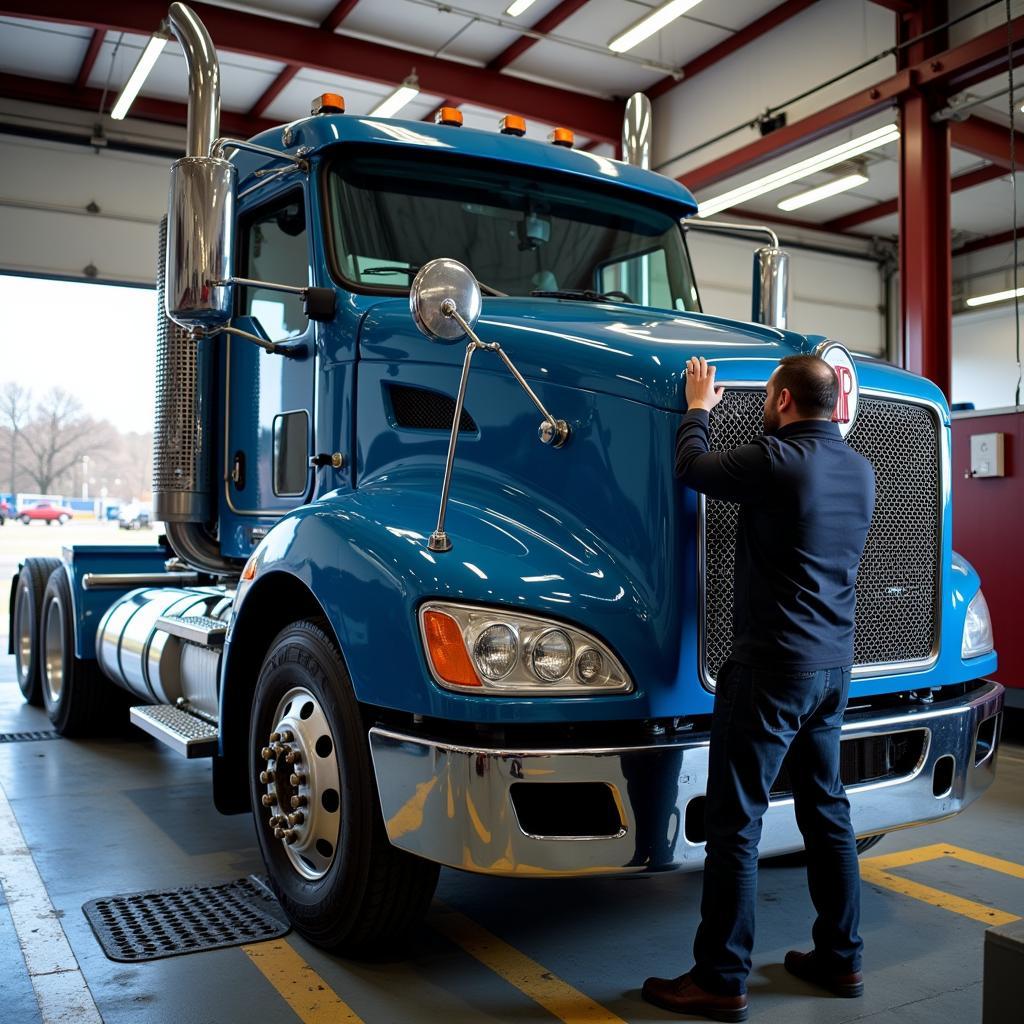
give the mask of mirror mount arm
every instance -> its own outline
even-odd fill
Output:
[[[336,307],[336,293],[333,288],[323,288],[308,286],[297,286],[233,276],[212,283],[216,286],[235,285],[265,289],[299,295],[303,301],[305,314],[310,320],[327,321],[334,318]]]
[[[275,343],[263,338],[256,334],[229,326],[223,327],[215,327],[207,330],[195,329],[191,332],[193,339],[197,341],[206,338],[210,338],[222,333],[228,334],[252,342],[269,353],[287,356],[299,355],[301,350]]]
[[[441,312],[455,320],[473,342],[479,347],[497,353],[513,376],[545,419],[537,432],[542,443],[549,444],[556,448],[562,447],[569,438],[570,428],[567,422],[556,418],[549,412],[509,357],[497,342],[487,344],[480,341],[471,326],[464,320],[451,299],[446,299],[441,305]]]
[[[250,142],[226,137],[218,137],[210,147],[210,155],[216,158],[225,159],[225,153],[226,149],[242,150],[266,156],[277,160],[290,162],[298,169],[308,173],[309,167],[309,161],[304,158]]]

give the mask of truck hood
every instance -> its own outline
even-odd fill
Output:
[[[485,298],[476,331],[483,342],[498,342],[527,379],[618,396],[671,411],[684,410],[683,384],[685,363],[692,356],[701,354],[717,365],[720,381],[764,382],[784,355],[812,350],[823,338],[704,314],[675,312],[645,307],[543,298]],[[465,342],[431,342],[415,329],[406,298],[391,298],[375,304],[366,312],[359,334],[359,350],[361,359],[462,364]],[[922,387],[941,402],[941,395],[928,383],[873,359],[864,359],[861,374],[863,384],[880,389],[921,394]],[[492,368],[478,356],[473,369]]]

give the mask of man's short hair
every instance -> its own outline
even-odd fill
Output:
[[[806,354],[782,357],[775,375],[776,394],[784,388],[789,390],[798,413],[809,418],[831,418],[838,398],[838,379],[832,367],[819,356]]]

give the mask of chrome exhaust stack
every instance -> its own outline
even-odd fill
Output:
[[[232,288],[227,282],[232,273],[237,172],[232,162],[210,155],[220,129],[220,70],[216,50],[204,25],[188,5],[172,3],[167,21],[184,52],[189,78],[186,156],[172,164],[167,219],[161,226],[158,260],[158,317],[153,482],[154,518],[165,523],[169,544],[183,562],[203,572],[219,575],[237,575],[240,566],[222,556],[210,524],[217,517],[210,452],[213,424],[211,399],[215,374],[211,343],[200,341],[201,335],[229,325],[232,309]]]

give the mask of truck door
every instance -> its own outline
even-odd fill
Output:
[[[228,508],[239,516],[276,518],[310,499],[314,477],[308,461],[313,449],[315,346],[315,324],[306,318],[299,295],[249,285],[238,289],[235,326],[296,348],[297,355],[270,354],[251,342],[225,334],[226,376],[224,447],[224,493]],[[249,279],[301,286],[308,284],[310,262],[307,208],[302,188],[276,195],[240,217],[238,275]]]

